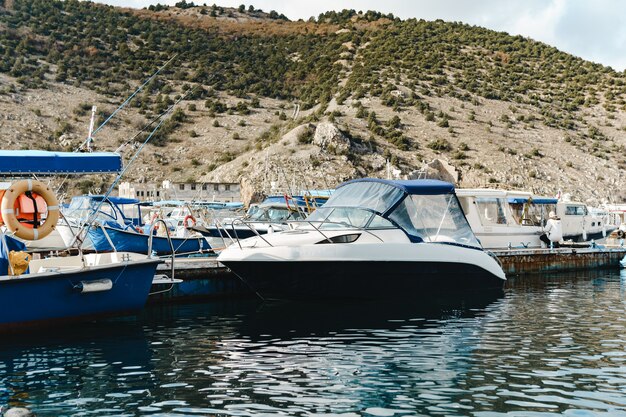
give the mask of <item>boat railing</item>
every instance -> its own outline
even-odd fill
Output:
[[[222,233],[223,230],[229,240],[233,241],[234,239],[233,238],[228,231],[223,225],[220,219],[214,218],[214,223],[222,241],[225,247],[226,245],[226,239],[225,241],[224,236]],[[231,226],[234,230],[234,225],[233,227],[231,223]]]
[[[105,228],[103,224],[101,223],[96,223],[95,226],[100,228],[102,232],[108,243],[115,253],[117,250],[113,242]]]
[[[291,226],[295,224],[307,224],[314,230],[320,234],[324,239],[330,243],[333,242],[331,238],[324,233],[319,226],[315,227],[315,223],[319,223],[320,226],[325,224],[332,225],[336,225],[344,227],[348,226],[350,228],[370,235],[382,242],[384,242],[384,240],[374,233],[364,227],[356,226],[342,222],[336,222],[324,220],[294,220],[287,223]],[[240,224],[250,229],[254,234],[265,242],[268,246],[273,247],[273,246],[268,240],[263,237],[253,225],[253,223],[261,223],[266,224],[272,222],[256,222],[246,221],[242,219],[236,219],[230,224],[235,238],[230,240],[236,241],[240,249],[244,249],[237,234],[237,230],[234,225]],[[227,229],[223,230],[228,234]]]
[[[232,230],[236,240],[240,248],[243,249],[240,242],[240,238],[238,237],[237,232],[235,225],[239,223],[249,228],[255,235],[263,240],[267,244],[271,247],[274,246],[262,236],[252,224],[253,222],[246,221],[242,219],[234,219],[231,223]],[[263,222],[266,223],[268,222]]]
[[[379,236],[373,233],[369,230],[363,227],[357,226],[351,224],[340,222],[335,222],[324,220],[310,221],[312,220],[304,220],[298,221],[291,222],[292,224],[297,223],[304,223],[308,224],[315,230],[323,236],[329,243],[333,241],[328,237],[321,231],[319,227],[315,227],[314,223],[319,223],[320,225],[327,224],[344,226],[348,226],[361,232],[366,233],[374,237],[383,243],[385,241],[379,237]]]
[[[171,273],[170,278],[172,282],[174,282],[175,268],[175,251],[173,242],[171,238],[170,232],[166,222],[162,219],[158,218],[151,224],[149,231],[148,246],[148,256],[152,256],[152,247],[153,243],[154,233],[158,224],[162,224],[165,231],[166,235],[171,251]]]
[[[79,234],[75,233],[74,229],[66,216],[63,212],[64,211],[59,211],[60,217],[60,219],[64,222],[72,237],[72,238],[69,245],[66,245],[68,249],[76,245],[79,251],[82,252],[82,247],[83,241],[80,237]]]

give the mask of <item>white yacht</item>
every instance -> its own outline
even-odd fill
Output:
[[[379,298],[418,297],[440,291],[444,293],[491,288],[502,288],[506,277],[497,260],[485,252],[474,235],[461,209],[452,184],[433,180],[396,181],[366,178],[342,183],[324,206],[318,209],[303,221],[292,223],[293,229],[237,241],[222,252],[218,260],[228,267],[263,298],[297,299],[345,298],[375,299]]]
[[[527,204],[531,197],[531,193],[515,192],[493,189],[457,189],[456,193],[469,223],[476,236],[484,248],[492,249],[519,248],[537,248],[542,246],[539,238],[542,233],[542,220],[548,216],[544,217],[541,212],[534,212],[537,207]]]
[[[616,227],[608,225],[606,219],[600,215],[592,215],[585,204],[564,199],[533,195],[529,192],[492,189],[458,189],[456,192],[464,212],[473,230],[483,247],[490,249],[538,248],[542,246],[540,237],[550,212],[554,212],[561,220],[564,241],[579,242],[594,240],[601,243]]]

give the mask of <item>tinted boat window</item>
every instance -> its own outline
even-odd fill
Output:
[[[505,199],[497,198],[477,197],[475,201],[480,219],[482,224],[486,226],[495,225],[506,225],[507,221],[505,211]]]
[[[464,216],[457,199],[453,193],[443,195],[408,195],[397,208],[391,213],[390,218],[400,225],[409,235],[427,242],[442,242],[457,243],[475,247],[481,247],[478,242]]]
[[[587,211],[585,206],[566,206],[565,215],[567,215],[582,216],[587,214]]]

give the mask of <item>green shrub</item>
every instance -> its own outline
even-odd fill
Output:
[[[450,151],[452,148],[451,144],[445,139],[438,138],[428,143],[427,146],[429,148],[436,151]]]

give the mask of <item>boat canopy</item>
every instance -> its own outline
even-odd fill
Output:
[[[311,205],[319,207],[325,204],[328,200],[328,196],[319,196],[304,194],[306,195],[296,195],[292,196],[278,195],[271,195],[265,198],[259,205],[284,204],[296,204],[301,207],[307,207],[307,205]]]
[[[243,202],[198,202],[200,203],[193,203],[198,206],[216,210],[226,209],[227,210],[234,210],[243,208]]]
[[[140,200],[132,198],[119,197],[113,196],[108,196],[106,199],[112,203],[118,205],[139,204]],[[87,195],[83,198],[88,198],[97,201],[101,201],[105,199],[105,197],[104,195]]]
[[[366,210],[391,222],[404,231],[412,242],[432,242],[456,244],[479,248],[480,245],[473,233],[461,209],[452,184],[434,180],[421,180],[397,181],[366,178],[347,182],[339,186],[327,203],[310,216],[308,220],[354,224],[354,222],[343,219],[349,217],[358,218],[356,210]],[[367,224],[371,225],[374,220],[372,218]],[[383,224],[380,220],[375,224]],[[348,209],[351,213],[345,214]]]
[[[543,197],[539,198],[519,197],[508,198],[508,203],[513,204],[523,204],[527,203],[536,204],[558,204],[558,199],[554,198],[549,198]]]
[[[168,206],[172,206],[176,207],[181,206],[188,204],[187,202],[180,200],[161,200],[159,201],[155,201],[141,202],[140,205],[144,206],[163,207]]]
[[[407,195],[432,195],[447,194],[455,192],[453,184],[435,180],[388,180],[372,178],[365,178],[348,181],[340,185],[326,204],[326,206],[355,207],[360,207],[368,209],[380,214],[385,213],[396,205],[400,199]]]
[[[83,153],[71,152],[55,152],[35,150],[0,150],[0,174],[4,175],[27,174],[37,174],[41,175],[60,174],[116,173],[121,171],[122,167],[122,160],[120,154],[109,152]]]
[[[362,178],[345,182],[338,187],[343,187],[349,184],[358,183],[375,183],[386,184],[399,189],[409,194],[426,195],[454,193],[454,185],[450,183],[437,180],[426,179],[422,180],[390,180],[374,178]]]

